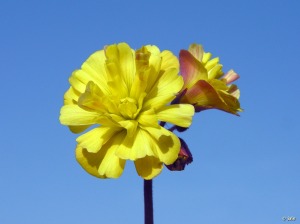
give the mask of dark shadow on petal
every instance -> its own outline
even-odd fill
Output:
[[[167,153],[170,149],[171,148],[174,146],[174,142],[173,142],[171,137],[169,136],[162,135],[159,139],[158,142],[159,146],[163,146],[164,147],[160,147],[161,152],[163,153]]]

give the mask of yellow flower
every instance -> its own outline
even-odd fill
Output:
[[[181,73],[184,80],[183,90],[179,102],[184,103],[189,103],[195,106],[195,110],[198,112],[207,109],[211,109],[213,108],[222,110],[237,115],[237,112],[242,111],[238,100],[240,95],[240,92],[236,85],[230,83],[240,78],[232,69],[224,75],[221,64],[219,64],[219,58],[215,58],[211,59],[211,53],[204,52],[202,46],[197,44],[191,44],[188,50],[181,50],[179,55]]]
[[[186,104],[179,104],[169,105],[183,86],[183,78],[178,75],[179,67],[178,59],[169,51],[161,51],[155,46],[144,46],[135,52],[125,43],[107,46],[104,50],[98,51],[91,55],[83,64],[80,70],[75,70],[69,80],[71,86],[64,96],[64,105],[61,110],[60,120],[63,125],[67,125],[73,133],[79,133],[94,125],[92,129],[77,138],[76,158],[82,167],[90,174],[100,178],[117,178],[122,174],[126,160],[134,161],[137,173],[145,179],[152,179],[160,173],[164,164],[171,164],[177,159],[180,148],[180,142],[177,136],[159,125],[159,121],[167,122],[184,127],[190,126],[194,112],[193,106]]]

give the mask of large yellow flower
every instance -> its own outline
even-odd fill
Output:
[[[177,136],[159,125],[159,121],[168,122],[183,127],[190,126],[194,112],[193,106],[186,104],[179,104],[169,105],[183,86],[183,78],[178,75],[179,67],[178,59],[169,51],[161,51],[155,46],[144,46],[135,52],[125,43],[107,46],[104,50],[97,51],[84,62],[80,70],[75,70],[69,80],[71,86],[64,96],[64,105],[61,110],[60,122],[69,127],[73,133],[79,133],[94,125],[92,129],[77,138],[76,159],[88,173],[101,178],[117,178],[122,174],[126,160],[134,161],[138,174],[145,179],[151,179],[160,173],[164,164],[171,164],[177,159],[180,148],[180,142]]]
[[[221,64],[219,64],[219,58],[215,58],[211,59],[211,53],[204,51],[201,45],[195,44],[190,45],[189,50],[181,50],[179,55],[181,72],[184,82],[183,90],[179,102],[184,103],[189,103],[195,106],[197,112],[207,109],[217,109],[225,111],[229,113],[236,114],[241,110],[239,100],[240,92],[236,85],[232,84],[231,83],[239,78],[238,74],[231,70],[225,74],[223,73]]]

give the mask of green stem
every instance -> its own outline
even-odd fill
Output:
[[[152,180],[144,180],[144,204],[145,224],[153,224],[153,204],[152,187]]]

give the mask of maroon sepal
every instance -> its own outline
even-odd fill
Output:
[[[188,128],[177,126],[176,125],[176,130],[179,132],[183,132],[187,130],[188,130]]]

